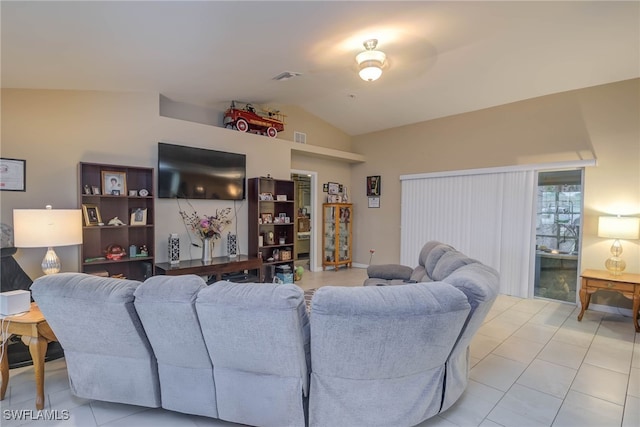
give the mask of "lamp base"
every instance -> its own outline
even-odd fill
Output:
[[[41,265],[43,271],[46,275],[60,273],[61,267],[60,260],[55,252],[52,247],[49,247]]]
[[[606,260],[605,266],[610,273],[615,276],[620,276],[625,269],[627,264],[620,257],[614,256]]]

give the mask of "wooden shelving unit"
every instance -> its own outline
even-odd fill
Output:
[[[81,248],[80,271],[91,274],[125,277],[136,280],[142,280],[154,274],[154,258],[155,242],[154,219],[155,208],[154,201],[154,169],[150,168],[80,162],[79,166],[78,179],[80,206],[96,207],[104,225],[87,225],[83,217],[83,242]],[[102,182],[104,173],[114,172],[126,178],[126,192],[124,185],[120,195],[105,194],[105,189]],[[113,244],[121,246],[126,252],[125,256],[117,260],[105,259],[107,247]],[[146,210],[146,224],[131,225],[131,214],[138,209]],[[130,257],[130,245],[135,245],[137,255],[143,246],[147,248],[147,254],[143,256],[138,255]],[[114,226],[108,225],[108,221],[117,216],[125,225]],[[99,189],[100,194],[93,194],[93,188]],[[129,195],[130,190],[135,190],[137,195]],[[139,195],[144,188],[146,195]],[[91,194],[87,194],[87,187]]]
[[[296,222],[294,181],[260,177],[248,179],[248,196],[249,204],[248,223],[249,237],[248,242],[249,256],[261,257],[263,261],[263,276],[266,282],[271,282],[279,266],[288,265],[293,273],[296,232]],[[268,220],[270,213],[271,221]]]
[[[323,205],[323,270],[332,265],[336,270],[341,266],[352,267],[352,231],[353,205],[349,203],[328,203]]]

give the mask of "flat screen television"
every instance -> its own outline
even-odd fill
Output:
[[[163,143],[159,142],[158,147],[158,198],[167,198],[209,199],[228,200],[243,200],[245,196],[246,168],[246,155],[206,149]]]

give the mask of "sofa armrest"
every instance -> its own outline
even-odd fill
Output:
[[[377,278],[389,280],[394,279],[406,280],[410,280],[413,270],[411,267],[401,265],[397,264],[386,264],[382,265],[370,265],[367,269],[367,273],[369,278]]]

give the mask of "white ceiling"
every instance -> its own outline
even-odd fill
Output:
[[[263,104],[296,105],[350,134],[355,135],[479,109],[558,92],[640,77],[640,2],[603,2],[530,2],[430,2],[290,1],[226,2],[212,1],[74,2],[1,2],[2,87],[157,92],[177,101],[223,110],[233,99]],[[390,63],[380,80],[369,84],[358,79],[354,56],[363,50],[362,41],[373,36],[379,39],[378,48],[386,53]],[[285,70],[303,73],[299,78],[279,82],[271,79]]]

